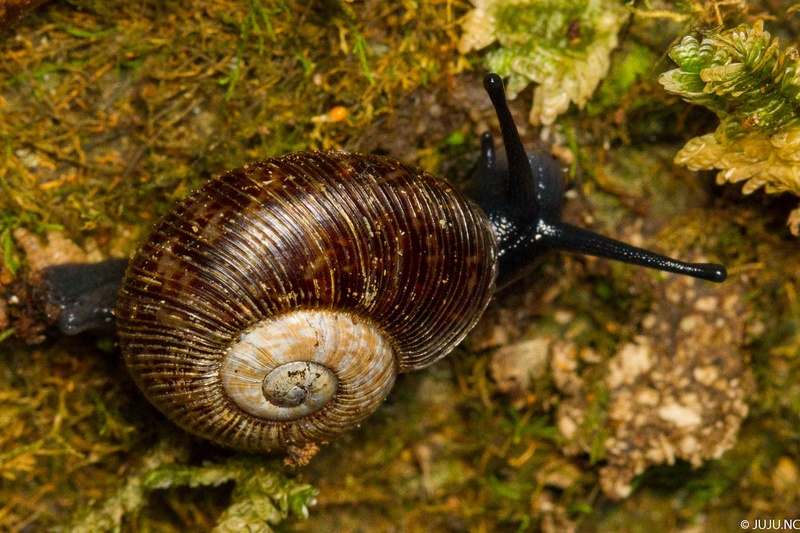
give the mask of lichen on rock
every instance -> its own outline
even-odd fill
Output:
[[[606,464],[600,469],[600,486],[605,494],[614,499],[624,498],[631,494],[633,478],[652,466],[685,461],[697,468],[707,460],[718,458],[735,444],[742,421],[749,411],[744,398],[754,387],[747,354],[743,349],[744,329],[742,318],[744,303],[739,291],[731,290],[723,294],[708,284],[675,276],[655,289],[655,304],[641,322],[641,334],[620,346],[608,362],[601,381],[594,381],[575,365],[565,365],[563,361],[576,360],[577,346],[556,346],[553,360],[563,374],[566,367],[568,375],[554,381],[566,397],[558,408],[557,425],[570,442],[565,451],[572,453],[589,452],[604,459]],[[598,390],[603,390],[604,404],[597,406]],[[598,369],[593,367],[591,376],[596,377]]]

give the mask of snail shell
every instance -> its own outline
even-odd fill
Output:
[[[224,445],[255,452],[326,440],[362,421],[388,395],[398,373],[423,368],[449,353],[476,323],[494,293],[498,251],[489,221],[479,208],[443,181],[423,171],[383,157],[336,152],[309,152],[260,161],[221,175],[184,200],[175,211],[161,221],[130,262],[115,311],[121,347],[128,369],[151,402],[186,430]]]

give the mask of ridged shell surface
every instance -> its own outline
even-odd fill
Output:
[[[494,290],[497,251],[489,222],[480,210],[446,183],[429,174],[387,158],[338,152],[307,152],[260,161],[219,176],[187,198],[159,224],[131,260],[116,309],[120,345],[132,376],[153,404],[187,430],[226,446],[255,451],[326,441],[364,418],[387,395],[397,373],[423,368],[447,354],[477,322]],[[369,373],[356,380],[337,366],[338,355],[323,359],[314,349],[307,349],[315,363],[302,371],[328,381],[319,384],[291,383],[287,398],[291,404],[295,393],[314,399],[333,394],[301,415],[266,419],[259,408],[244,406],[227,393],[242,386],[246,396],[261,386],[268,396],[272,381],[296,375],[296,368],[261,377],[275,368],[275,341],[261,337],[279,329],[273,325],[307,310],[318,318],[301,320],[297,335],[288,332],[289,337],[332,338],[331,327],[355,327],[355,333],[342,333],[341,338],[371,339],[356,343],[368,347],[363,355],[385,364],[387,349],[392,355],[389,370]],[[243,370],[247,362],[226,362],[226,356],[244,351],[256,353],[258,370]],[[376,362],[354,364],[350,348],[344,349],[345,367],[370,369]],[[293,351],[292,362],[306,360]],[[247,374],[244,381],[225,376]],[[325,364],[331,373],[315,371]]]

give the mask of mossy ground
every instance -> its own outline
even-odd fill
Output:
[[[289,517],[286,530],[524,531],[577,525],[580,530],[664,531],[701,524],[709,530],[736,529],[743,518],[800,518],[800,271],[797,267],[798,245],[782,224],[791,202],[712,186],[712,175],[697,176],[670,162],[683,141],[715,127],[714,117],[665,94],[654,80],[668,66],[663,53],[687,21],[637,18],[626,32],[600,99],[560,120],[553,132],[575,155],[573,187],[564,217],[626,240],[634,232],[659,251],[699,251],[729,266],[734,284],[746,300],[744,352],[750,353],[758,390],[747,400],[751,410],[735,448],[697,470],[682,464],[647,470],[629,499],[612,503],[597,488],[602,453],[565,457],[553,414],[560,397],[548,378],[536,383],[520,409],[498,392],[488,373],[489,352],[462,348],[429,370],[402,377],[385,405],[360,427],[323,449],[307,468],[286,468],[275,458],[244,457],[187,437],[146,403],[127,375],[110,337],[53,338],[32,348],[7,338],[0,347],[0,530],[34,531],[71,522],[88,526],[123,488],[137,487],[178,464],[197,469],[197,478],[143,491],[144,508],[132,507],[121,521],[123,530],[210,530],[236,496],[230,481],[202,483],[210,468],[239,473],[245,460],[320,489],[307,521]],[[463,176],[475,157],[478,132],[495,123],[480,84],[480,69],[457,54],[458,20],[470,6],[446,0],[411,3],[323,1],[304,8],[300,3],[220,0],[117,2],[74,0],[50,3],[2,34],[0,57],[0,241],[8,270],[25,263],[10,235],[20,225],[39,232],[58,227],[78,243],[91,243],[110,255],[125,255],[174,201],[211,176],[251,160],[300,149],[340,148],[382,152],[451,177]],[[629,290],[653,273],[555,253],[536,275],[499,296],[474,336],[499,324],[511,342],[543,334],[566,337],[608,358],[618,344],[634,335],[652,296]],[[604,434],[601,403],[587,431]],[[513,105],[523,127],[527,95]],[[536,131],[526,127],[526,143],[534,146]],[[105,512],[122,514],[122,504]]]

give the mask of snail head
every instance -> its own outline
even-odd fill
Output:
[[[470,195],[486,213],[492,225],[499,246],[499,269],[497,285],[503,287],[524,276],[544,252],[551,249],[563,250],[601,257],[721,283],[728,276],[725,268],[719,264],[683,262],[618,241],[561,221],[561,209],[563,194],[563,170],[549,154],[526,152],[508,106],[502,80],[498,74],[490,73],[484,79],[484,86],[493,104],[500,124],[506,156],[506,164],[499,163],[491,133],[487,132],[482,135],[477,182],[469,191]]]

